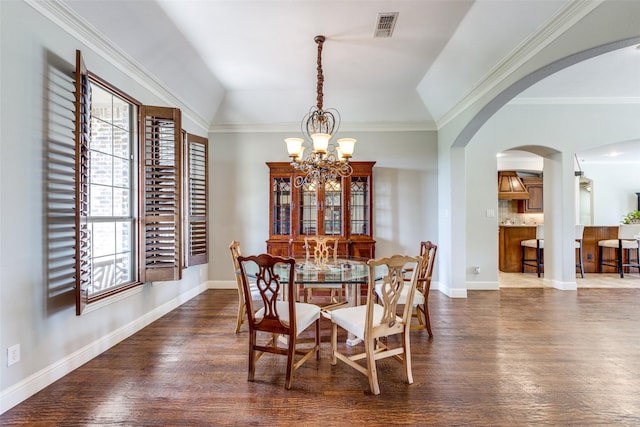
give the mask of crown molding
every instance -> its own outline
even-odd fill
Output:
[[[502,60],[485,75],[479,81],[460,101],[437,121],[437,127],[441,128],[454,119],[506,79],[520,67],[601,4],[605,0],[595,1],[573,1],[568,3],[553,16],[546,23],[539,31],[526,39],[517,46]]]
[[[635,105],[640,104],[640,97],[518,97],[511,100],[507,105]]]
[[[175,94],[167,90],[165,85],[133,58],[119,48],[106,37],[73,11],[70,7],[58,0],[23,0],[30,6],[75,38],[86,45],[110,63],[116,64],[119,69],[145,88],[171,106],[180,108],[183,114],[205,130],[209,127],[209,121],[202,116],[183,99]]]
[[[431,121],[423,122],[354,122],[343,122],[338,130],[341,132],[408,132],[431,131],[438,131],[435,122]],[[300,123],[282,123],[280,124],[212,124],[209,128],[209,133],[291,133],[289,134],[301,133],[300,127]]]

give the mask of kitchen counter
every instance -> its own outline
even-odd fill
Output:
[[[499,270],[505,272],[521,272],[522,252],[520,242],[527,239],[534,239],[536,232],[536,225],[499,225]],[[606,239],[616,239],[617,235],[618,225],[614,226],[585,226],[583,241],[583,262],[585,273],[594,273],[598,272],[598,241]],[[614,267],[603,266],[603,272],[608,273],[617,273]],[[525,272],[530,272],[535,273],[535,267],[525,266]],[[615,253],[611,252],[605,258],[613,258]],[[614,249],[604,249],[610,251]]]

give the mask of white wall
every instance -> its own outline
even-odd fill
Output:
[[[594,225],[618,225],[627,213],[638,208],[638,200],[635,193],[640,192],[640,163],[619,163],[614,166],[603,164],[583,164],[582,168],[585,173],[585,177],[590,178],[593,182],[592,190],[593,198],[593,215]]]
[[[552,147],[571,159],[577,151],[587,150],[594,147],[634,139],[640,135],[640,122],[636,119],[640,113],[640,105],[627,104],[623,105],[595,105],[587,106],[565,105],[548,106],[530,105],[507,105],[493,116],[477,133],[466,148],[467,162],[467,233],[466,237],[467,259],[467,281],[470,288],[474,288],[474,282],[480,282],[482,288],[491,288],[489,284],[497,282],[497,218],[486,217],[487,209],[497,209],[496,153],[509,149],[525,146]],[[640,191],[639,165],[630,164],[614,169],[600,165],[583,165],[584,174],[594,180],[594,186],[600,190],[594,193],[594,225],[617,225],[624,214],[637,206],[636,191]],[[545,203],[545,221],[560,207]],[[471,274],[470,266],[481,266],[481,275]],[[573,168],[568,173],[573,176]]]
[[[73,291],[57,296],[50,295],[45,272],[46,265],[45,230],[43,157],[47,138],[71,138],[68,134],[51,136],[51,130],[58,126],[49,121],[50,106],[47,101],[52,92],[66,90],[51,83],[51,74],[73,75],[76,49],[81,49],[89,69],[142,102],[152,105],[165,105],[166,94],[152,92],[123,71],[119,64],[105,58],[55,25],[24,2],[1,2],[1,72],[0,190],[0,413],[108,348],[203,290],[207,274],[206,265],[187,269],[182,281],[147,284],[137,288],[130,295],[81,316],[76,316]],[[20,362],[7,368],[7,347],[20,343]],[[185,117],[184,126],[189,132],[206,135],[206,131],[195,126],[189,117]],[[71,102],[65,106],[69,120],[73,120],[73,108]],[[73,100],[73,93],[64,93],[68,99]]]
[[[437,149],[435,132],[349,132],[349,136],[358,138],[353,161],[375,161],[373,184],[374,210],[373,215],[376,256],[383,256],[395,253],[417,253],[420,240],[433,240],[437,245]],[[267,161],[288,161],[284,139],[292,134],[268,133],[210,133],[209,138],[210,144],[210,178],[211,192],[215,195],[210,201],[211,216],[210,265],[210,279],[216,282],[225,282],[235,286],[228,247],[231,240],[239,240],[244,254],[265,252],[269,232],[269,185]]]

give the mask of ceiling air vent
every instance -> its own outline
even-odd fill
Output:
[[[377,21],[376,29],[374,33],[374,38],[386,38],[391,37],[398,17],[398,12],[389,12],[385,13],[379,13]]]

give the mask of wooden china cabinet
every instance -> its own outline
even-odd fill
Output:
[[[297,174],[289,162],[267,162],[270,171],[269,186],[270,195],[269,217],[270,223],[269,238],[267,242],[267,252],[273,255],[303,257],[305,253],[304,246],[304,237],[320,235],[335,236],[339,237],[339,256],[348,256],[368,258],[375,258],[375,245],[372,228],[372,173],[375,162],[350,162],[353,172],[351,176],[326,182],[321,189],[312,184],[305,184],[298,189],[294,184]]]

